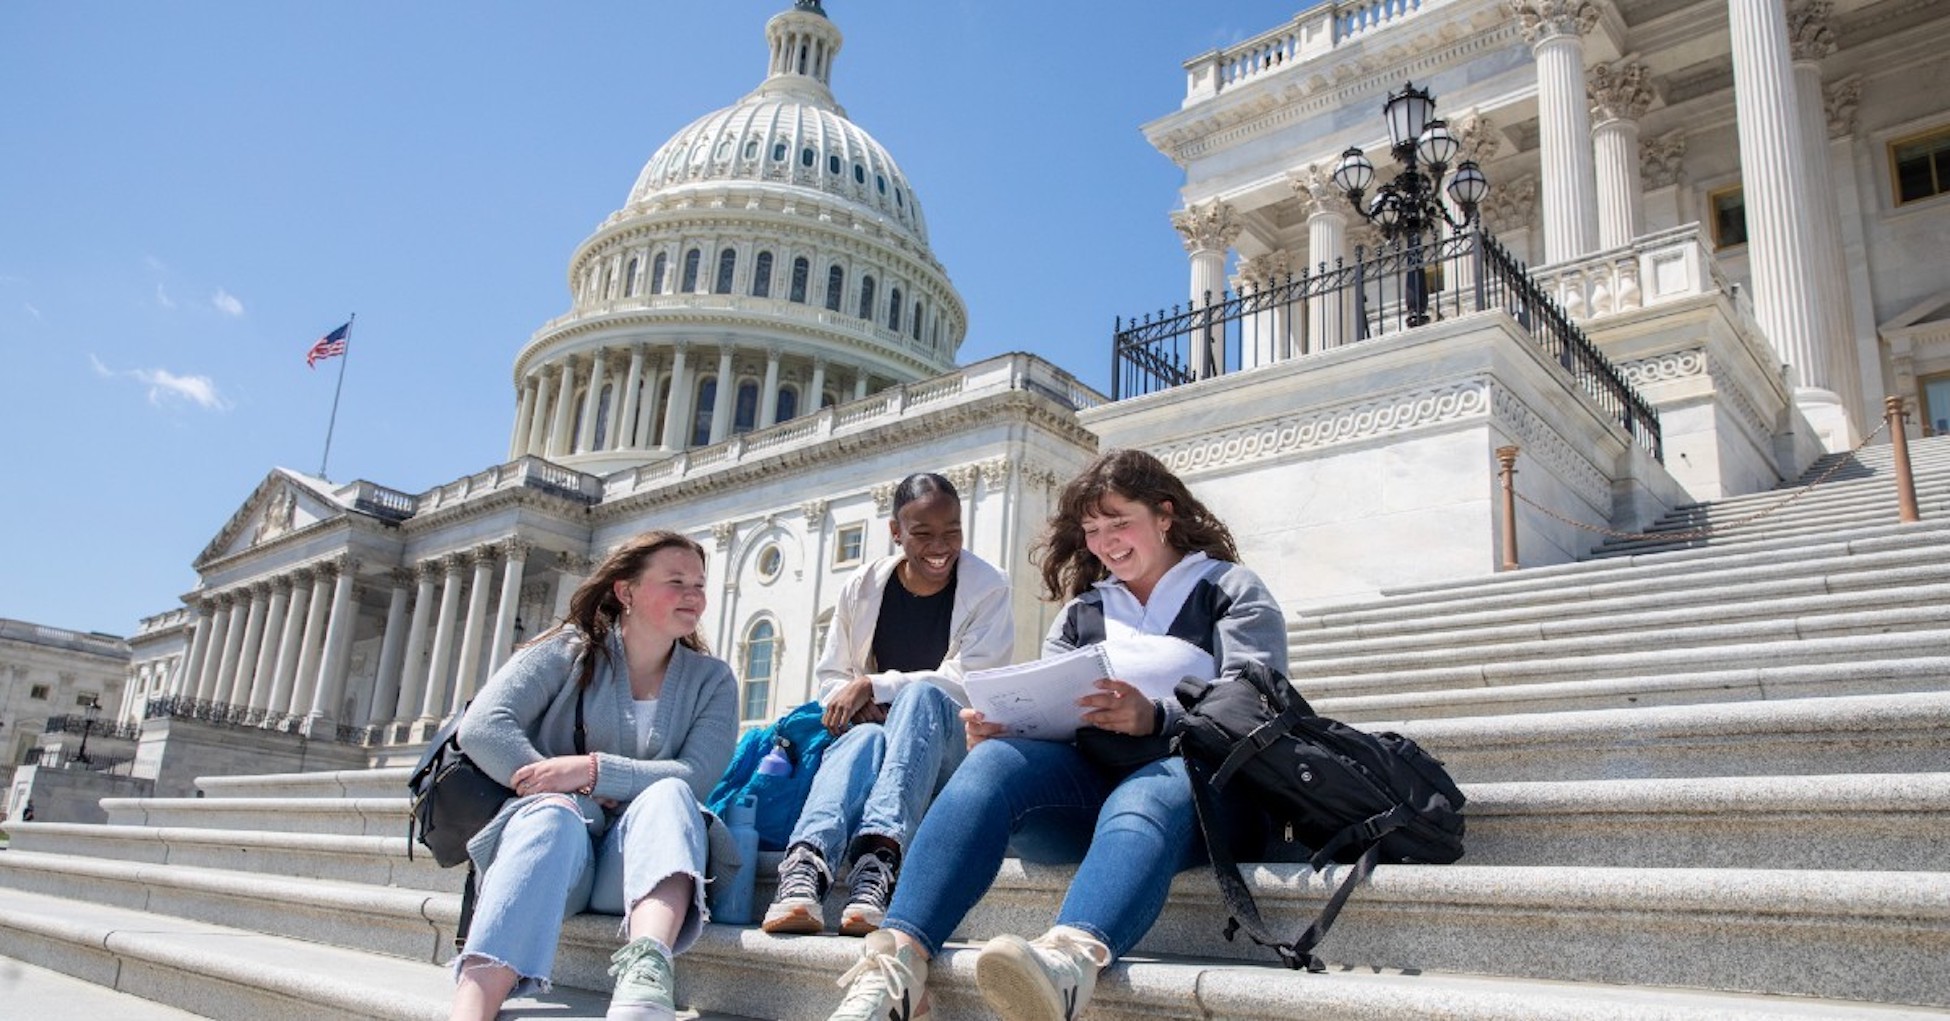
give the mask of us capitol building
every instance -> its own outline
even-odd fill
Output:
[[[1060,484],[1104,447],[1141,446],[1163,456],[1237,531],[1244,555],[1289,606],[1496,569],[1495,447],[1521,445],[1529,493],[1552,513],[1519,512],[1528,565],[1576,559],[1605,527],[1634,529],[1677,504],[1765,489],[1874,432],[1885,393],[1905,397],[1920,426],[1950,426],[1950,294],[1941,259],[1950,218],[1950,102],[1920,83],[1946,79],[1950,10],[1922,0],[1347,0],[1311,8],[1243,43],[1186,60],[1184,103],[1142,129],[1187,175],[1174,220],[1185,242],[1189,290],[1157,299],[1208,311],[1193,327],[1160,312],[1119,333],[1115,401],[1026,353],[957,366],[968,310],[930,246],[920,193],[883,146],[847,117],[830,86],[843,35],[816,0],[803,0],[767,23],[768,69],[755,90],[681,130],[650,157],[624,201],[572,255],[570,306],[514,353],[507,462],[418,494],[274,468],[193,560],[200,582],[178,607],[141,622],[118,715],[125,722],[220,717],[355,748],[375,762],[409,748],[471,697],[515,645],[560,619],[571,592],[610,547],[650,526],[682,530],[710,551],[707,638],[741,678],[743,720],[759,723],[810,696],[812,665],[840,585],[887,547],[891,486],[908,471],[941,470],[961,489],[968,547],[1016,579],[1018,657],[1033,656],[1053,607],[1038,603],[1026,552]],[[1393,315],[1415,299],[1382,263],[1352,284],[1336,276],[1387,247],[1332,174],[1350,148],[1391,172],[1383,103],[1409,81],[1432,92],[1460,151],[1489,181],[1479,220],[1499,241],[1459,231],[1423,266],[1433,314]],[[1536,355],[1540,323],[1603,356]]]

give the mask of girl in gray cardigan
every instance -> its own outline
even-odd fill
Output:
[[[629,941],[612,959],[615,990],[607,1017],[613,1021],[668,1021],[674,1014],[671,958],[694,942],[706,915],[707,822],[698,804],[730,760],[736,732],[736,684],[728,664],[709,655],[696,629],[706,603],[703,548],[673,532],[649,532],[619,547],[573,595],[567,620],[512,657],[481,691],[460,727],[460,743],[480,768],[516,792],[468,847],[481,876],[476,913],[465,949],[454,961],[458,987],[451,1016],[456,1021],[490,1021],[510,994],[547,989],[563,917],[586,910],[623,915]]]

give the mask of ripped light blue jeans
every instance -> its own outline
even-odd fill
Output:
[[[695,941],[706,918],[704,879],[707,851],[706,825],[689,785],[669,777],[652,784],[631,801],[600,838],[592,839],[585,821],[567,797],[541,797],[522,807],[505,825],[491,866],[480,877],[476,911],[465,948],[452,964],[456,976],[464,965],[487,959],[515,970],[519,980],[512,996],[548,990],[563,920],[585,910],[622,916],[666,878],[680,873],[692,877],[694,907],[684,921],[673,953],[681,953]]]
[[[933,798],[948,781],[966,754],[964,730],[959,717],[960,705],[938,687],[917,681],[897,692],[883,724],[857,724],[825,750],[789,844],[810,843],[837,872],[854,857],[849,841],[868,835],[888,837],[905,849]]]

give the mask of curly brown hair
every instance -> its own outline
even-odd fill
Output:
[[[585,652],[580,658],[578,685],[585,688],[593,681],[597,654],[608,657],[607,638],[616,628],[623,606],[614,593],[615,582],[633,580],[645,567],[652,556],[665,549],[676,548],[694,552],[702,562],[707,558],[704,547],[688,537],[669,530],[654,530],[637,535],[612,551],[572,595],[567,616],[556,626],[537,638],[538,642],[564,629],[572,629],[584,638]],[[709,648],[701,634],[695,630],[677,641],[695,651],[708,654]]]
[[[1101,515],[1103,498],[1109,494],[1140,503],[1171,521],[1165,539],[1181,553],[1200,551],[1215,559],[1238,563],[1237,547],[1230,532],[1157,457],[1137,449],[1120,449],[1106,452],[1065,485],[1058,498],[1055,510],[1031,551],[1031,561],[1040,566],[1045,598],[1054,602],[1074,598],[1110,574],[1085,545],[1082,523],[1086,515]]]

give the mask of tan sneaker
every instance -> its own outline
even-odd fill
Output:
[[[847,989],[846,996],[827,1021],[928,1021],[931,1015],[925,988],[928,963],[916,950],[899,945],[892,932],[881,930],[870,934],[864,939],[861,959],[836,983]]]
[[[1092,994],[1098,972],[1110,962],[1111,954],[1107,946],[1080,929],[1059,925],[1032,942],[1013,935],[998,936],[987,943],[976,958],[976,981],[985,1001],[1005,1021],[1074,1021],[1082,1014]]]
[[[885,850],[873,850],[859,856],[851,869],[849,901],[842,910],[839,932],[846,936],[862,937],[878,929],[884,920],[896,880],[896,866],[893,854]]]

